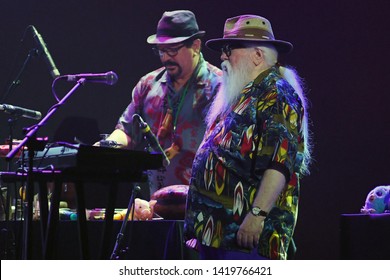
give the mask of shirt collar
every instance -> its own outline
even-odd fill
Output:
[[[245,95],[246,94],[251,91],[251,89],[252,87],[260,84],[269,74],[269,73],[275,69],[275,67],[271,67],[260,73],[254,80],[249,82],[249,83],[245,85],[241,92],[241,94]]]
[[[257,76],[253,82],[254,85],[259,85],[271,72],[276,70],[276,67],[274,66],[272,67],[271,67],[262,72]]]

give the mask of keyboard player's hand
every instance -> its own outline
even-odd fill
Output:
[[[96,143],[99,143],[98,146],[95,142],[94,147],[96,144],[96,146],[105,147],[116,148],[120,148],[123,146],[116,141],[112,140],[101,140],[98,142]]]

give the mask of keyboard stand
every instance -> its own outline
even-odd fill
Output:
[[[3,181],[13,182],[25,180],[29,179],[33,182],[39,182],[39,191],[42,237],[43,259],[54,259],[54,253],[55,243],[59,217],[59,205],[62,186],[62,182],[74,182],[76,187],[76,194],[78,221],[78,232],[80,243],[80,251],[82,259],[89,259],[88,241],[86,219],[85,197],[83,183],[86,182],[92,182],[105,183],[110,185],[108,200],[106,209],[100,254],[100,259],[109,259],[110,255],[109,241],[112,234],[114,211],[119,182],[127,182],[131,183],[142,182],[146,182],[147,177],[144,171],[148,169],[156,169],[162,167],[163,158],[161,154],[150,154],[145,152],[131,151],[118,151],[119,149],[108,148],[108,154],[107,150],[97,147],[89,147],[79,150],[77,161],[79,166],[66,168],[62,170],[33,170],[31,178],[27,178],[27,173],[7,172],[0,172],[0,176]],[[47,182],[54,182],[55,182],[51,201],[50,210],[47,209]],[[28,253],[31,249],[31,242],[24,242]],[[31,227],[27,231],[27,240],[31,240]],[[105,164],[98,158],[101,151]],[[119,153],[117,157],[115,153]]]

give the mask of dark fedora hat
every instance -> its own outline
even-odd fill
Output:
[[[150,44],[167,44],[178,43],[186,40],[195,36],[200,37],[204,35],[206,31],[199,31],[198,25],[195,16],[193,12],[186,10],[179,10],[175,11],[168,11],[163,14],[157,26],[157,33],[148,37],[146,41]]]
[[[213,39],[207,41],[206,46],[215,51],[220,51],[223,46],[227,44],[239,44],[246,45],[244,44],[268,43],[272,44],[276,48],[279,53],[288,53],[293,49],[293,45],[289,42],[275,39],[270,22],[266,18],[255,15],[240,15],[226,20],[224,30],[223,38]]]

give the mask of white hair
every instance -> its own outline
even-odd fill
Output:
[[[302,120],[301,131],[304,137],[304,144],[303,165],[302,170],[304,174],[308,174],[309,172],[308,168],[311,160],[311,136],[309,131],[308,114],[308,101],[305,95],[304,90],[304,83],[303,79],[299,76],[296,70],[290,66],[286,67],[280,66],[279,70],[283,78],[293,87],[295,91],[298,95],[301,100],[304,111],[303,119]],[[265,61],[268,66],[273,66],[277,63],[278,59],[278,53],[275,47],[268,44],[266,45],[255,47],[262,51],[264,56]]]
[[[311,143],[311,137],[309,129],[308,116],[308,101],[304,93],[303,86],[303,81],[301,77],[297,74],[296,70],[290,67],[280,67],[280,72],[282,75],[293,88],[300,98],[301,100],[304,111],[303,119],[302,120],[301,131],[303,135],[304,139],[303,165],[302,170],[304,174],[308,174],[310,169],[308,169],[311,159],[311,152],[312,148]]]

